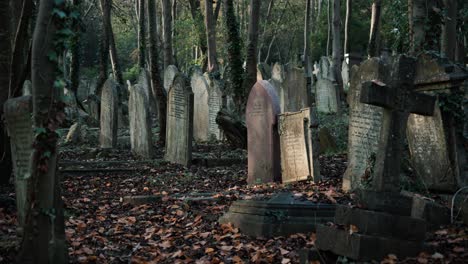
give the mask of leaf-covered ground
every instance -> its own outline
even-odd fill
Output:
[[[156,147],[156,159],[152,161],[139,160],[130,154],[125,143],[119,149],[111,151],[101,151],[89,145],[77,147],[63,145],[61,149],[62,190],[66,217],[66,233],[69,244],[71,263],[298,263],[301,249],[314,247],[315,234],[295,234],[288,237],[278,237],[267,239],[247,237],[231,225],[218,225],[217,220],[228,208],[231,203],[237,199],[266,198],[282,190],[293,191],[296,195],[317,202],[350,204],[352,199],[340,191],[341,177],[346,167],[346,155],[320,156],[321,170],[325,180],[318,185],[306,182],[285,186],[276,184],[252,187],[246,185],[245,151],[231,149],[224,145],[199,145],[195,157],[218,158],[228,157],[239,160],[240,164],[218,167],[193,166],[188,168],[163,162],[161,149]],[[453,225],[429,234],[427,242],[435,248],[434,252],[424,252],[416,259],[398,260],[390,255],[386,261],[390,263],[400,262],[409,263],[463,263],[468,257],[468,229]],[[16,219],[13,186],[1,188],[0,227],[0,263],[12,263],[16,254]],[[153,195],[161,197],[160,201],[139,205],[134,205],[124,202],[124,196]]]

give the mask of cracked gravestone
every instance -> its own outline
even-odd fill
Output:
[[[279,115],[279,130],[281,153],[282,183],[294,182],[311,179],[315,182],[320,181],[320,171],[318,159],[318,155],[317,132],[318,122],[317,118],[310,108],[305,108],[298,112],[289,112]]]
[[[130,140],[132,153],[139,157],[148,159],[152,157],[153,151],[151,124],[151,118],[147,95],[144,89],[141,85],[137,84],[130,88],[129,105]]]
[[[25,222],[27,192],[28,188],[28,180],[31,176],[30,162],[30,158],[33,151],[33,125],[31,117],[32,113],[32,96],[23,96],[7,100],[4,105],[4,115],[7,126],[8,134],[10,138],[11,149],[15,184],[16,198],[19,225],[22,226]]]
[[[191,165],[192,155],[193,121],[194,97],[188,78],[178,72],[175,77],[168,94],[166,140],[166,147],[165,160],[187,166]]]
[[[118,114],[119,110],[118,103],[118,98],[117,83],[110,77],[105,83],[102,89],[101,100],[100,123],[100,133],[99,140],[101,148],[115,148],[117,145],[118,119]]]
[[[335,208],[335,205],[318,203],[311,202],[305,199],[297,198],[291,193],[280,193],[267,200],[243,200],[234,202],[229,209],[219,220],[220,224],[227,223],[231,223],[243,233],[252,236],[263,237],[287,236],[297,233],[309,233],[315,231],[317,224],[324,223],[333,220]]]
[[[273,87],[268,81],[258,81],[252,88],[249,95],[246,110],[246,116],[248,151],[248,176],[247,180],[248,184],[259,184],[280,181],[280,150],[279,137],[277,129],[277,116],[280,112],[279,105],[279,100]]]
[[[422,251],[427,222],[421,219],[410,217],[412,209],[412,198],[403,196],[399,193],[400,187],[399,181],[400,173],[400,165],[403,152],[403,143],[409,114],[432,115],[434,111],[435,98],[421,93],[413,92],[416,59],[404,55],[400,55],[392,59],[391,66],[391,77],[388,85],[377,81],[365,82],[361,91],[360,102],[382,107],[384,111],[379,146],[373,171],[373,179],[372,190],[362,192],[363,199],[366,209],[337,208],[335,223],[345,227],[320,225],[317,229],[317,248],[328,251],[360,261],[381,260],[389,254],[394,254],[400,258],[416,256]]]

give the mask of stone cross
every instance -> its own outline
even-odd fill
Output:
[[[400,55],[393,63],[391,81],[390,85],[386,85],[375,81],[363,83],[360,99],[361,103],[384,107],[384,112],[379,145],[374,168],[374,189],[378,191],[399,191],[400,164],[403,151],[403,140],[405,136],[407,121],[410,113],[429,116],[433,114],[435,102],[435,98],[431,96],[419,93],[412,92],[415,74],[416,59],[404,55]]]

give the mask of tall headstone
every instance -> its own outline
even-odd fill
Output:
[[[281,158],[282,180],[283,183],[293,182],[310,179],[317,183],[320,179],[320,172],[318,158],[317,132],[318,122],[317,118],[309,107],[297,112],[289,112],[279,115],[279,131],[281,151]]]
[[[33,132],[31,115],[32,111],[32,96],[24,96],[7,100],[4,106],[4,114],[10,139],[12,155],[13,166],[15,178],[16,196],[18,219],[20,226],[24,225],[26,209],[27,187],[28,180],[31,175],[30,166],[30,158],[33,151]]]
[[[279,137],[277,127],[277,116],[280,112],[279,100],[274,88],[268,81],[257,81],[250,92],[247,104],[246,113],[246,120],[248,139],[248,176],[247,180],[248,184],[259,184],[271,182],[280,181],[280,150]]]
[[[291,66],[287,68],[286,77],[284,86],[287,92],[285,107],[285,112],[289,112],[298,111],[302,109],[310,106],[311,92],[307,88],[307,79],[303,68],[299,68]]]
[[[141,85],[137,84],[130,89],[129,103],[129,111],[130,133],[130,140],[132,152],[136,155],[140,157],[148,159],[152,157],[153,151],[150,110],[146,93]]]
[[[194,119],[193,121],[194,127],[193,131],[194,135],[194,139],[197,141],[205,141],[209,140],[209,118],[210,114],[208,101],[209,103],[208,85],[207,81],[201,72],[195,70],[191,78],[191,86],[193,91],[194,97]]]
[[[192,159],[192,148],[193,126],[193,119],[194,97],[188,78],[179,73],[175,77],[168,94],[167,115],[166,142],[166,148],[165,159],[171,162],[181,164],[185,166],[190,166]]]
[[[348,166],[343,178],[343,190],[348,191],[356,189],[361,186],[361,181],[366,174],[367,169],[372,165],[372,161],[376,154],[378,147],[378,143],[382,121],[383,110],[375,106],[361,103],[359,100],[363,83],[367,81],[378,80],[383,82],[387,81],[390,68],[388,64],[378,58],[372,58],[363,62],[356,73],[352,78],[349,94],[350,112],[348,136]]]
[[[113,148],[117,146],[118,119],[118,114],[119,110],[118,103],[118,98],[117,83],[110,77],[105,83],[102,89],[101,101],[100,122],[100,144],[101,148]]]
[[[23,84],[22,91],[22,95],[25,96],[32,95],[32,84],[30,80],[25,80]]]
[[[269,81],[273,86],[274,87],[279,98],[280,104],[280,109],[282,113],[285,112],[285,102],[287,94],[287,91],[285,87],[284,88],[285,82],[285,71],[284,66],[279,63],[275,63],[272,70],[272,75],[270,80]]]
[[[164,81],[164,87],[166,91],[167,94],[177,73],[179,73],[179,71],[176,66],[172,65],[170,65],[165,69],[164,74],[164,78],[163,83]]]
[[[339,104],[337,88],[331,70],[330,58],[326,57],[322,57],[320,61],[319,67],[319,71],[317,77],[317,82],[315,86],[315,96],[317,111],[323,113],[334,113],[338,112]]]
[[[211,139],[220,140],[222,136],[218,124],[216,123],[216,119],[218,112],[222,109],[223,105],[223,96],[222,87],[223,85],[220,79],[210,77],[208,74],[204,74],[207,81],[208,87],[208,93],[209,97],[208,101],[209,111],[209,124],[208,122],[209,138]]]

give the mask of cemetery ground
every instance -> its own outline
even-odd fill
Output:
[[[62,186],[66,220],[66,233],[70,251],[70,261],[74,263],[299,263],[301,256],[307,255],[307,249],[314,249],[315,233],[295,234],[287,237],[257,238],[246,236],[238,229],[229,224],[219,224],[217,219],[225,213],[233,201],[240,199],[266,199],[285,190],[293,192],[296,198],[315,202],[354,205],[353,197],[341,192],[341,178],[346,168],[346,155],[340,153],[321,155],[319,159],[324,180],[318,184],[306,181],[289,185],[273,184],[247,186],[246,151],[234,149],[220,142],[197,144],[194,153],[195,164],[188,168],[163,161],[163,154],[159,146],[154,146],[155,158],[151,160],[141,160],[129,153],[128,130],[119,129],[119,148],[104,151],[95,147],[97,140],[97,130],[90,129],[88,134],[89,142],[79,146],[62,143],[60,169],[63,180]],[[426,241],[429,249],[416,258],[399,260],[390,254],[385,263],[463,263],[468,257],[468,229],[454,225],[428,233]],[[0,263],[12,263],[17,251],[14,188],[10,186],[2,189],[0,216]],[[223,166],[212,162],[222,157],[227,161]],[[329,256],[322,256],[325,263],[335,259]],[[351,225],[350,232],[357,232]]]

